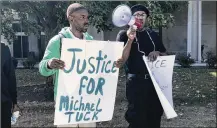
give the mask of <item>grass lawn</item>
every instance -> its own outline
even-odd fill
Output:
[[[174,101],[176,105],[184,104],[189,105],[205,105],[210,102],[215,102],[216,100],[216,77],[209,73],[211,72],[215,72],[215,70],[213,69],[203,69],[189,68],[191,69],[185,68],[187,69],[181,68],[176,68],[175,70],[174,68],[173,81],[173,91]]]
[[[216,77],[217,77],[217,73],[215,72],[210,72],[210,74]]]
[[[192,68],[174,68],[173,81],[173,98],[176,112],[179,116],[176,118],[171,120],[167,120],[164,115],[162,122],[162,127],[216,127],[216,115],[215,117],[216,109],[215,110],[216,102],[216,70],[212,69]],[[23,110],[23,116],[20,117],[18,123],[14,126],[38,127],[53,126],[54,110],[54,103],[45,100],[44,93],[45,93],[44,89],[45,79],[44,77],[40,76],[37,69],[32,70],[22,69],[17,69],[16,72],[18,87],[18,101],[20,105]],[[125,112],[127,108],[127,102],[125,96],[125,79],[124,72],[122,69],[120,72],[117,91],[116,98],[114,114],[113,118],[111,121],[99,123],[96,125],[99,127],[126,127],[127,123],[123,117]]]

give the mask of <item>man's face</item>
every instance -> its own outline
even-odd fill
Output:
[[[73,27],[75,27],[77,31],[82,32],[82,33],[87,32],[87,31],[89,24],[88,18],[88,14],[87,10],[83,9],[81,10],[79,10],[75,12],[70,15],[70,23],[71,23]]]
[[[138,11],[134,13],[133,16],[138,20],[143,23],[142,25],[142,29],[145,25],[145,23],[147,18],[147,14],[143,11]]]

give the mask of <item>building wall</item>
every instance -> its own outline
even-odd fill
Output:
[[[187,30],[188,10],[186,9],[187,10],[178,11],[174,13],[175,22],[175,26],[171,28],[167,29],[163,29],[163,42],[167,49],[172,52],[180,52],[182,53],[187,51]],[[202,1],[202,38],[201,44],[204,45],[205,45],[204,53],[211,51],[214,53],[216,53],[216,2],[214,1]]]
[[[28,38],[29,44],[29,52],[35,52],[35,55],[38,56],[38,41],[37,37],[33,34],[30,34]]]
[[[30,34],[32,35],[28,36],[29,48],[29,52],[35,52],[36,55],[38,55],[38,49],[37,38],[34,34]],[[5,39],[3,35],[1,35],[1,40],[7,45],[8,45],[11,52],[12,57],[14,53],[13,52],[14,46],[13,48],[13,43],[11,44],[8,43],[6,39]]]
[[[207,2],[203,1],[202,4],[202,41],[201,43],[205,45],[205,47],[204,52],[211,51],[214,53],[216,53],[216,6],[217,2],[215,1],[211,1]]]
[[[120,28],[116,27],[111,31],[105,31],[104,34],[104,40],[106,41],[110,40],[108,41],[116,41],[116,39],[118,32],[122,29],[124,28]]]
[[[173,13],[175,21],[175,23],[173,27],[166,29],[164,28],[162,31],[162,39],[165,46],[168,52],[174,52],[183,53],[187,52],[187,24],[188,10],[186,9],[187,10],[177,11]]]
[[[104,32],[102,31],[98,33],[96,28],[92,26],[91,25],[88,29],[88,33],[92,36],[93,36],[94,40],[104,40]]]

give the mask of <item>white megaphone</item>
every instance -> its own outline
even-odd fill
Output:
[[[132,12],[129,6],[122,4],[124,5],[120,5],[115,8],[112,15],[112,21],[114,25],[118,27],[122,27],[127,25],[131,26],[133,25],[137,28],[139,28],[137,29],[141,28],[143,23],[135,18],[136,17],[132,16]]]

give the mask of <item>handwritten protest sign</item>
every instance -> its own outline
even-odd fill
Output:
[[[153,83],[163,108],[166,116],[168,119],[171,118],[177,117],[177,115],[173,108],[172,89],[172,78],[174,63],[175,59],[175,55],[170,55],[172,56],[162,56],[158,57],[156,61],[152,62],[148,61],[148,60],[144,55],[143,58],[148,70]]]
[[[96,41],[77,40],[69,39],[62,39],[62,45],[61,60],[65,61],[66,66],[63,70],[59,70],[58,86],[56,99],[55,112],[54,125],[74,124],[95,122],[111,120],[113,115],[116,92],[118,77],[119,69],[114,66],[115,61],[121,56],[123,48],[123,43],[118,42]]]

